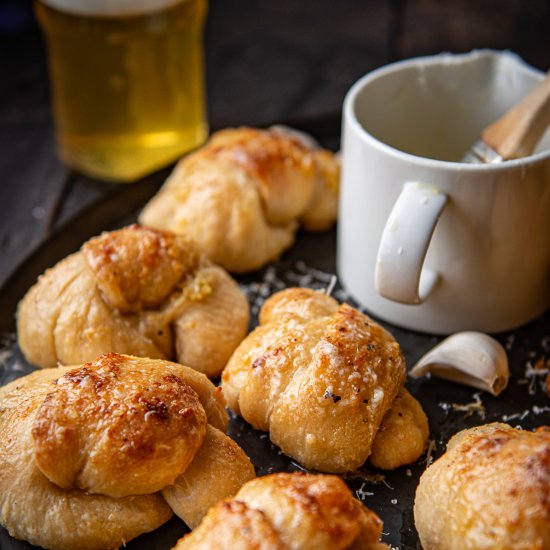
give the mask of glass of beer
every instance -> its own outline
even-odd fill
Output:
[[[202,39],[207,0],[36,0],[35,5],[37,16],[47,41],[54,112],[61,158],[70,166],[87,175],[109,181],[129,182],[172,162],[183,153],[203,143],[208,133],[205,108],[203,46]]]

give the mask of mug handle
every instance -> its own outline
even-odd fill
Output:
[[[433,290],[439,278],[438,272],[422,267],[434,231],[440,216],[448,200],[447,196],[434,186],[416,182],[408,182],[404,186],[389,216],[382,235],[377,256],[375,271],[375,288],[380,295],[393,301],[405,304],[421,304]]]

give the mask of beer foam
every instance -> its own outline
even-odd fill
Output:
[[[162,10],[187,0],[39,0],[44,4],[54,9],[64,12],[76,15],[103,17],[138,15]]]

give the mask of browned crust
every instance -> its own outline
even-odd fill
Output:
[[[351,548],[374,548],[381,534],[382,524],[378,516],[355,499],[346,484],[337,476],[317,475],[295,472],[273,474],[252,480],[246,483],[233,499],[221,502],[212,509],[198,528],[180,540],[175,550],[216,548],[238,548],[243,550],[264,549],[288,550],[292,548],[314,548],[322,550],[335,550]]]
[[[293,473],[279,473],[255,479],[255,484],[265,486],[270,484],[273,491],[282,493],[293,505],[296,514],[314,517],[318,530],[324,532],[329,539],[339,541],[349,536],[349,531],[360,525],[361,529],[362,542],[373,543],[379,539],[382,529],[382,522],[376,514],[361,504],[353,497],[349,489],[343,480],[337,476],[325,475],[313,475],[300,472]]]
[[[275,259],[292,244],[301,220],[308,229],[317,230],[331,227],[337,216],[339,161],[331,152],[312,149],[294,136],[277,131],[241,127],[223,130],[214,134],[204,147],[181,160],[161,190],[146,206],[140,216],[141,223],[162,229],[169,229],[192,237],[213,261],[234,272],[244,272],[256,269]]]
[[[206,415],[195,391],[175,371],[164,370],[163,366],[150,366],[144,371],[133,358],[112,353],[101,356],[98,360],[70,371],[57,380],[56,386],[45,398],[37,413],[33,429],[36,464],[52,482],[65,489],[75,488],[116,497],[156,492],[172,482],[188,465],[202,442],[206,428]]]
[[[271,440],[286,453],[308,468],[324,472],[343,473],[359,468],[370,455],[373,441],[384,416],[390,408],[405,380],[405,361],[399,345],[383,327],[347,304],[340,305],[332,298],[321,292],[303,288],[290,288],[275,294],[266,301],[260,313],[261,324],[238,346],[221,376],[229,407],[258,429],[269,431]],[[403,444],[407,452],[394,453],[393,467],[416,460],[422,452],[427,439],[427,430],[421,430],[418,438],[408,441],[406,436],[415,430],[403,431]],[[417,416],[426,421],[419,404],[420,412]]]
[[[527,549],[550,548],[550,427],[544,426],[532,432],[513,428],[505,424],[494,423],[460,432],[449,441],[447,452],[426,470],[419,483],[415,500],[415,521],[424,547],[445,549],[460,546],[467,550],[476,548]]]
[[[117,548],[140,534],[156,529],[172,516],[171,510],[159,494],[132,496],[116,499],[101,495],[95,495],[77,490],[65,490],[50,482],[37,467],[33,451],[34,445],[32,429],[37,411],[47,394],[55,389],[55,380],[72,370],[67,367],[35,371],[2,387],[0,393],[0,468],[0,522],[14,538],[25,540],[37,546],[62,550],[97,550],[107,548]]]
[[[298,288],[294,287],[285,289],[274,294],[265,301],[260,311],[259,320],[261,325],[280,320],[283,315],[296,315],[305,320],[323,316],[328,316],[334,314],[338,307],[338,302],[333,298],[322,291],[314,291],[308,288]]]
[[[110,304],[123,312],[138,311],[143,308],[157,307],[169,295],[184,276],[193,274],[199,266],[200,256],[192,245],[183,237],[170,233],[139,226],[134,224],[121,230],[106,232],[97,237],[91,239],[82,246],[82,253],[105,298]]]
[[[18,307],[17,328],[19,345],[29,363],[51,369],[58,364],[80,364],[94,359],[102,353],[114,352],[154,358],[174,359],[212,377],[218,376],[231,353],[246,334],[249,320],[249,304],[237,284],[224,270],[214,265],[184,237],[168,232],[133,225],[116,231],[103,233],[84,244],[79,252],[66,258],[44,273],[27,293]],[[211,337],[218,332],[219,338]]]
[[[242,550],[288,550],[288,546],[283,543],[279,535],[262,511],[250,508],[245,503],[234,500],[226,500],[220,502],[210,510],[199,527],[190,534],[179,540],[173,550],[224,550],[228,548],[238,548]]]

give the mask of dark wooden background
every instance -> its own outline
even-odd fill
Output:
[[[298,1],[264,0],[211,0],[206,33],[206,49],[209,117],[212,128],[243,124],[264,125],[280,120],[325,116],[338,113],[346,91],[355,80],[372,69],[395,60],[444,51],[463,52],[482,47],[509,49],[518,53],[529,63],[547,71],[550,66],[550,2],[543,0],[306,0]],[[50,108],[45,53],[40,33],[34,21],[30,0],[0,0],[0,287],[21,260],[49,234],[87,205],[112,190],[112,186],[69,173],[57,160]]]

